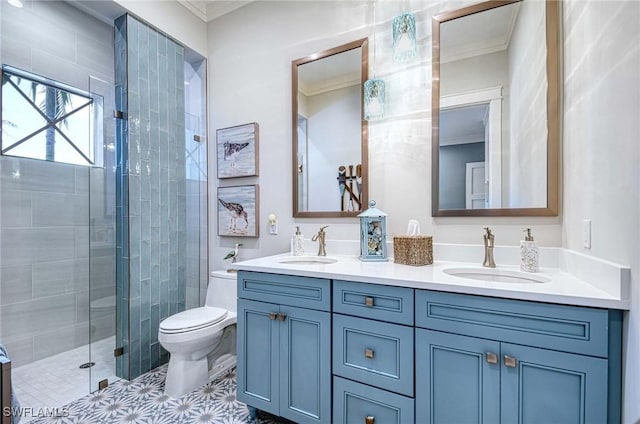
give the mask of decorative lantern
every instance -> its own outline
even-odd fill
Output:
[[[357,216],[360,218],[360,243],[361,251],[360,260],[365,261],[387,261],[386,232],[386,218],[387,214],[376,208],[375,209],[376,202],[372,199],[369,203],[369,208]]]

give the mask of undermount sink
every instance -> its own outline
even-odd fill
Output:
[[[277,260],[278,263],[286,264],[305,265],[312,265],[329,264],[337,262],[337,259],[329,257],[319,256],[288,256]]]
[[[472,267],[453,267],[443,269],[443,272],[452,276],[476,280],[505,283],[532,284],[548,283],[550,279],[544,276],[531,273],[521,272],[516,270],[496,268]]]

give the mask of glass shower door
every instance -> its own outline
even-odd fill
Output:
[[[11,144],[3,147],[0,157],[0,341],[9,350],[12,363],[14,388],[24,408],[56,408],[98,389],[98,382],[114,376],[115,314],[114,160],[113,135],[113,84],[92,77],[87,90],[73,87],[10,67],[3,67],[2,110],[3,143],[8,140]],[[37,116],[39,120],[22,118],[23,116]]]
[[[88,168],[89,194],[89,321],[90,391],[92,392],[109,384],[116,380],[114,351],[116,345],[116,296],[115,183],[115,124],[113,116],[115,105],[113,84],[91,76],[89,86],[95,105],[91,122],[90,135],[96,150],[96,166]]]

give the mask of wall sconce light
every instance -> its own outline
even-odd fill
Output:
[[[393,23],[393,57],[396,62],[400,62],[410,60],[416,57],[417,51],[416,33],[415,16],[410,13],[404,13],[394,18]]]
[[[383,80],[377,79],[375,74],[376,52],[376,3],[374,0],[373,5],[373,78],[366,80],[364,86],[364,118],[368,121],[379,119],[385,116],[385,102],[386,98],[385,91],[385,84]]]

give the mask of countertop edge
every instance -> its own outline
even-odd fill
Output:
[[[481,287],[472,281],[467,284],[462,284],[458,282],[454,284],[445,281],[407,279],[376,275],[361,275],[331,270],[329,266],[313,266],[306,268],[292,266],[286,267],[271,265],[264,263],[270,259],[275,262],[280,255],[234,263],[234,268],[240,271],[248,271],[292,275],[306,277],[352,281],[371,284],[376,284],[456,293],[494,297],[517,300],[530,301],[588,307],[624,310],[630,310],[630,301],[626,299],[619,299],[587,282],[573,278],[580,285],[589,286],[591,291],[596,291],[597,296],[584,296],[574,293],[551,293],[528,291],[514,287]],[[375,263],[373,267],[383,265],[386,263]],[[371,270],[375,272],[375,267]]]

